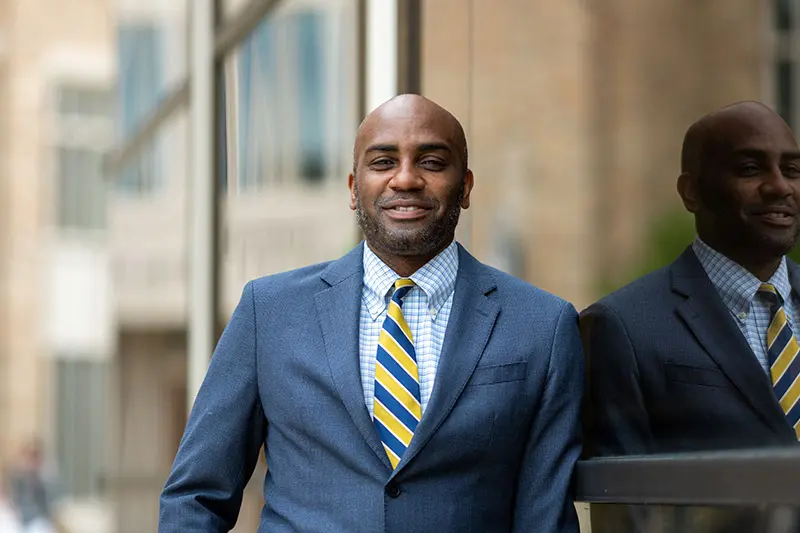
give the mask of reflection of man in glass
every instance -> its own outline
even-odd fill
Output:
[[[641,278],[589,307],[580,317],[589,369],[587,452],[593,455],[645,454],[797,444],[800,433],[800,358],[797,340],[800,333],[800,267],[784,256],[795,246],[800,230],[800,150],[788,125],[765,105],[743,101],[705,116],[689,128],[684,139],[678,189],[686,209],[694,215],[697,234],[695,241],[670,265]],[[726,531],[721,523],[735,524],[733,531],[764,531],[758,513],[722,513],[717,518],[718,527],[702,531]],[[625,517],[601,506],[592,516],[596,531],[625,531],[621,526],[604,529],[597,525]],[[663,516],[632,509],[627,518],[666,522]]]
[[[250,282],[220,341],[193,409],[171,473],[162,494],[159,532],[227,532],[236,522],[243,491],[263,444],[268,465],[260,532],[294,531],[335,533],[384,532],[577,533],[579,525],[569,490],[573,467],[580,453],[579,414],[583,390],[583,360],[575,309],[564,301],[478,262],[453,240],[461,208],[468,208],[473,184],[463,128],[449,112],[421,96],[403,95],[382,105],[362,122],[355,144],[353,173],[349,176],[350,202],[366,240],[342,259]]]
[[[791,130],[779,116],[758,102],[742,102],[703,117],[688,130],[684,140],[678,191],[687,210],[695,216],[697,238],[675,262],[638,280],[584,310],[581,321],[590,369],[589,434],[593,453],[605,455],[736,448],[795,443],[800,432],[800,359],[797,341],[800,336],[800,268],[784,256],[794,247],[800,227],[800,151]]]

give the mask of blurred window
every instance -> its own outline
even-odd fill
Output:
[[[353,96],[356,89],[346,61],[351,57],[350,42],[346,37],[352,20],[341,13],[340,1],[327,4],[298,6],[282,11],[267,19],[243,42],[234,59],[235,98],[237,147],[237,186],[243,190],[261,189],[276,186],[299,184],[318,185],[331,178],[341,178],[344,143],[352,141],[343,132],[349,132],[355,115]]]
[[[108,89],[91,86],[62,85],[57,89],[56,104],[57,117],[56,122],[57,133],[55,151],[55,187],[56,223],[59,228],[73,230],[103,230],[106,225],[106,184],[102,171],[102,161],[111,139],[111,93]]]
[[[69,497],[89,497],[101,494],[104,471],[105,413],[107,394],[107,362],[64,358],[57,361],[56,372],[56,408],[57,432],[55,440],[60,492]]]
[[[156,108],[163,94],[164,80],[164,40],[163,33],[159,28],[152,25],[122,25],[118,31],[118,50],[119,58],[118,91],[120,96],[119,107],[119,115],[123,138],[131,136],[144,122]],[[150,194],[162,185],[162,173],[160,168],[159,145],[154,141],[148,146],[144,147],[131,163],[124,168],[117,183],[121,191],[136,194]]]

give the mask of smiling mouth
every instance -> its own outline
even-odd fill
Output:
[[[398,220],[411,220],[424,217],[430,210],[430,209],[417,206],[392,206],[385,209],[390,218]]]
[[[769,224],[783,227],[792,225],[795,220],[795,215],[787,212],[767,211],[767,212],[756,213],[756,217]]]

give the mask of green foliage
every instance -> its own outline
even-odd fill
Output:
[[[648,231],[645,250],[642,259],[634,270],[629,281],[668,264],[675,260],[693,240],[695,236],[694,217],[681,208],[669,210],[652,222]]]
[[[693,217],[681,208],[673,208],[651,220],[645,235],[645,243],[640,260],[635,263],[630,269],[622,273],[616,272],[601,281],[599,287],[600,294],[605,295],[646,274],[670,263],[676,259],[692,241],[695,235],[694,222]]]

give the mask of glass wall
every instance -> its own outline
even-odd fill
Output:
[[[0,118],[0,154],[8,155],[3,220],[8,253],[0,273],[10,298],[2,315],[9,340],[0,340],[0,366],[8,375],[0,415],[9,428],[0,440],[2,459],[11,458],[22,435],[40,433],[67,495],[81,505],[65,506],[66,531],[154,531],[158,497],[185,425],[189,261],[188,201],[197,181],[190,150],[188,1],[118,0],[102,8],[69,2],[85,20],[114,20],[96,47],[105,59],[84,67],[113,73],[88,84],[79,74],[30,89],[33,74],[14,65],[75,63],[65,50],[85,49],[78,36],[91,33],[78,19],[68,19],[74,34],[35,61],[18,50],[20,61],[0,62],[0,92],[13,101],[16,115]],[[458,238],[478,258],[571,301],[579,311],[646,273],[671,265],[694,240],[694,222],[675,192],[683,135],[690,124],[705,113],[737,100],[758,99],[775,108],[791,127],[798,125],[796,36],[800,9],[791,1],[730,0],[725,5],[691,0],[572,2],[516,2],[493,0],[421,0],[421,92],[452,111],[466,127],[476,184],[471,207],[462,218]],[[215,58],[217,87],[215,176],[219,189],[220,322],[226,322],[247,280],[342,256],[360,240],[346,186],[363,93],[361,0],[220,0],[217,36],[239,35],[224,56]],[[748,455],[720,470],[687,469],[684,482],[699,489],[679,494],[647,493],[648,479],[658,480],[663,463],[642,462],[644,481],[627,470],[627,457],[594,458],[597,439],[614,444],[603,455],[668,452],[666,460],[681,460],[681,451],[645,444],[677,438],[677,428],[689,426],[708,449],[734,448],[743,434],[750,448],[764,448],[788,434],[765,374],[742,341],[729,349],[739,330],[719,327],[724,318],[693,307],[714,298],[688,298],[667,288],[668,296],[650,296],[641,302],[673,307],[663,317],[638,314],[653,330],[633,335],[647,347],[606,365],[590,360],[586,460],[579,472],[578,499],[591,504],[593,531],[789,532],[797,519],[792,502],[764,489],[781,468],[795,468],[791,452],[750,476],[739,497],[721,503],[703,477],[731,485],[755,464]],[[26,328],[52,313],[37,307],[36,251],[53,245],[38,223],[40,213],[60,235],[93,235],[76,267],[83,277],[60,277],[65,255],[46,254],[62,292],[58,331],[74,331],[75,321],[103,331],[101,355],[51,349],[57,361],[37,366],[44,334]],[[255,531],[261,502],[262,463],[248,486],[238,531]],[[107,304],[84,313],[74,302],[105,291],[103,267],[111,264]],[[21,129],[38,115],[51,137]],[[20,36],[36,34],[38,26],[23,17],[17,22]],[[734,417],[753,422],[745,432],[724,429]],[[49,112],[31,94],[53,95]],[[42,152],[52,164],[43,170],[34,165]],[[692,322],[702,316],[716,317],[703,329]],[[613,469],[599,473],[591,467],[599,462]],[[610,375],[605,392],[592,393]],[[52,22],[68,16],[53,10]],[[667,343],[682,338],[681,350]]]
[[[224,259],[224,304],[229,310],[238,300],[243,283],[252,278],[326,260],[341,255],[357,243],[357,232],[348,204],[347,176],[351,166],[352,143],[359,120],[357,109],[356,1],[350,0],[320,1],[288,0],[280,3],[224,61],[225,94],[226,171],[223,229],[226,252]]]

